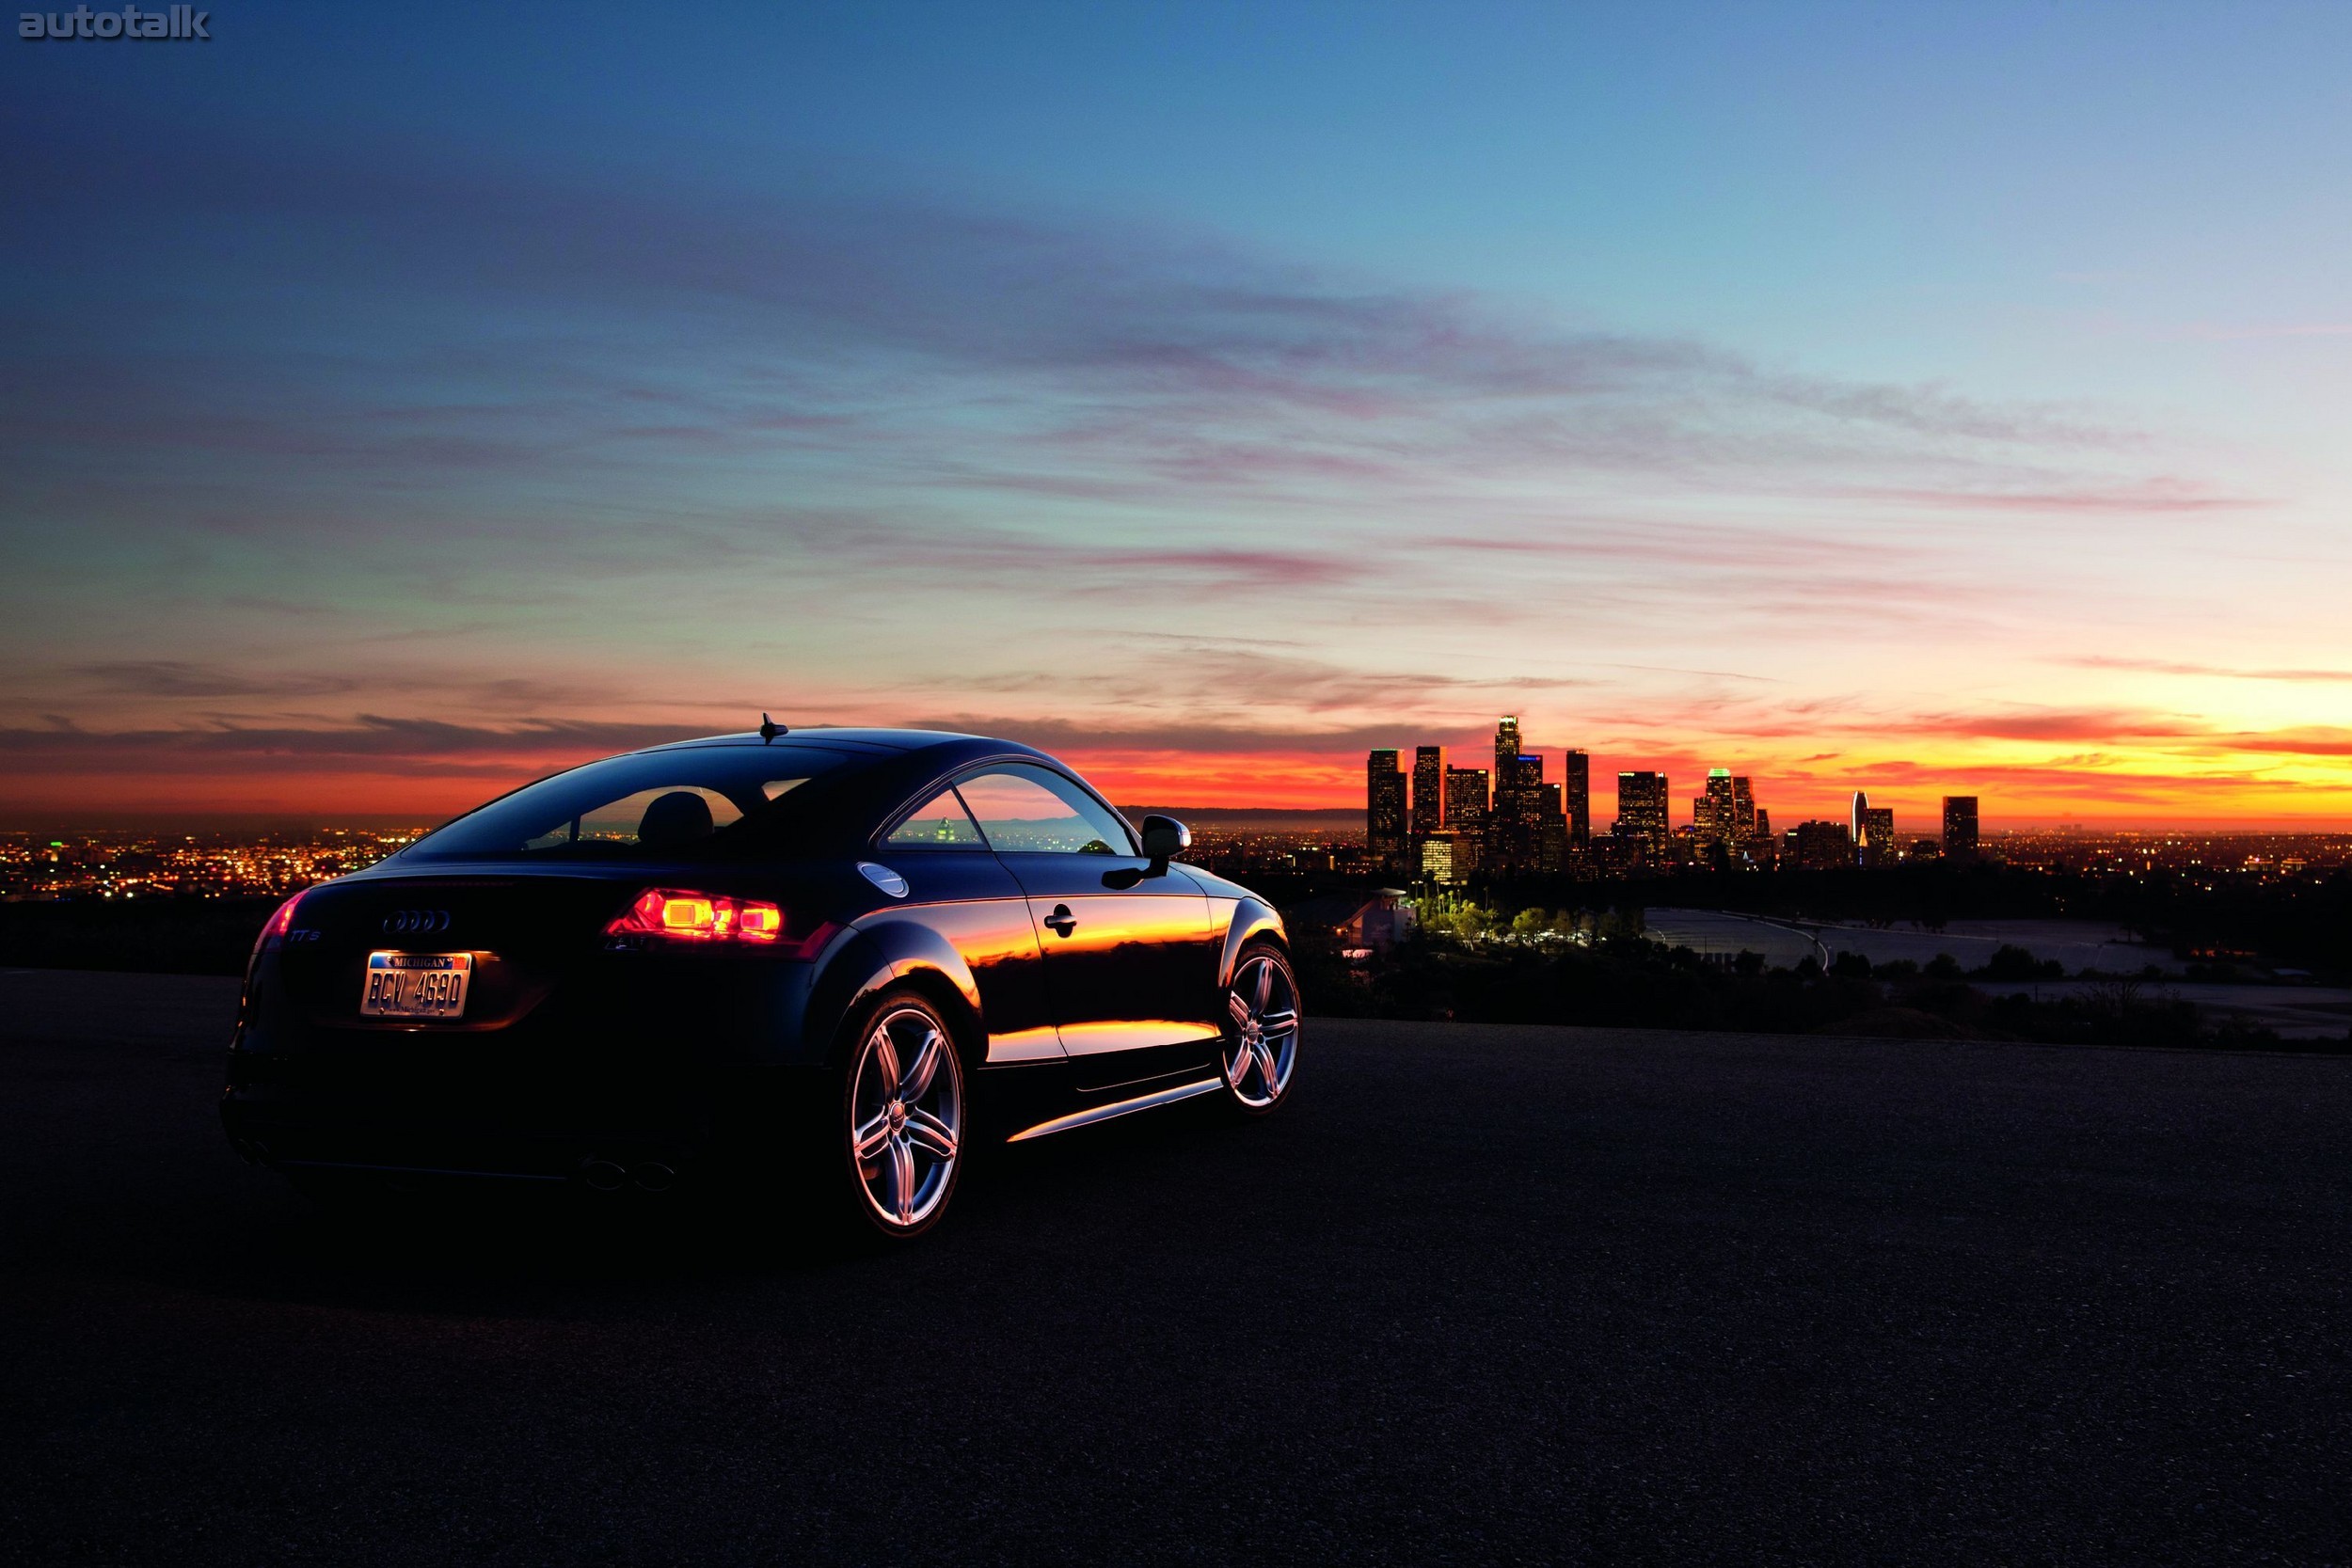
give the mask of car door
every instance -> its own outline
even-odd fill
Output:
[[[889,907],[867,921],[906,920],[944,935],[969,967],[980,995],[983,1025],[990,1035],[986,1061],[993,1067],[1064,1059],[1048,996],[1037,932],[1023,890],[1009,869],[992,854],[952,786],[941,787],[876,841],[877,861],[907,883],[906,902]]]
[[[1075,782],[1040,764],[992,765],[958,777],[957,788],[996,856],[1020,883],[1038,928],[1050,1002],[1065,1053],[1078,1065],[1081,1087],[1130,1081],[1185,1065],[1220,1031],[1216,974],[1219,949],[1206,895],[1180,872],[1152,875],[1124,820]]]

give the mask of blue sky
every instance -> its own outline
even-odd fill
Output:
[[[1787,815],[1863,784],[1911,811],[1973,787],[1996,817],[2341,819],[2352,648],[2343,626],[2352,137],[2338,80],[2352,24],[2344,8],[2008,7],[368,8],[230,8],[206,44],[17,43],[5,53],[8,426],[0,518],[16,569],[0,594],[0,796],[23,804],[194,791],[212,805],[452,805],[522,768],[651,736],[734,725],[744,710],[993,725],[1064,747],[1132,798],[1295,803],[1345,800],[1364,744],[1476,743],[1499,710],[1614,768],[1740,766]]]

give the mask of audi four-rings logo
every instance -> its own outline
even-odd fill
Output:
[[[399,910],[384,917],[381,928],[385,934],[422,934],[445,931],[450,924],[450,915],[446,910]]]

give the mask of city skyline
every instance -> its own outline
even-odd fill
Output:
[[[1367,751],[1363,798],[1365,861],[1391,874],[1453,883],[1473,876],[1627,871],[1687,863],[1769,867],[1786,859],[1808,867],[1888,867],[1925,853],[1970,859],[1980,849],[1980,802],[1977,796],[1942,796],[1935,833],[1907,832],[1892,806],[1873,805],[1866,789],[1852,790],[1844,820],[1809,816],[1776,830],[1752,776],[1710,767],[1685,820],[1677,821],[1670,774],[1658,769],[1628,769],[1617,773],[1616,814],[1604,834],[1594,826],[1589,785],[1591,756],[1581,748],[1560,747],[1561,782],[1548,782],[1541,748],[1527,745],[1518,715],[1505,714],[1496,721],[1491,768],[1449,763],[1445,747],[1417,744],[1409,775],[1401,764],[1401,747]]]
[[[295,7],[253,0],[199,47],[25,45],[8,52],[0,255],[14,280],[0,443],[0,821],[84,813],[451,814],[560,765],[755,721],[920,723],[1016,736],[1064,755],[1116,796],[1201,807],[1352,805],[1363,752],[1403,735],[1470,756],[1498,710],[1588,750],[1604,815],[1619,770],[1771,779],[1776,816],[1842,818],[1851,790],[1919,821],[1948,793],[1980,796],[1986,821],[2324,829],[2352,820],[2345,404],[2352,400],[2352,141],[2331,70],[2352,37],[2344,8],[2060,7],[1578,8],[742,11],[715,27],[620,25],[568,8]]]

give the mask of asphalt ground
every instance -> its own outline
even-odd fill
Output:
[[[326,1219],[225,1148],[212,1109],[234,986],[203,978],[13,973],[0,990],[0,1557],[12,1561],[271,1562],[2212,1562],[2352,1560],[2352,1059],[1312,1021],[1295,1104],[1253,1127],[1182,1111],[1009,1149],[970,1174],[946,1229],[915,1252],[882,1259],[817,1254],[682,1212],[477,1203],[360,1224]]]

